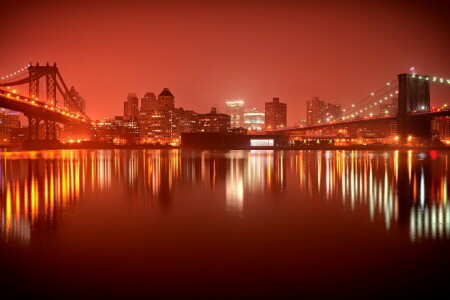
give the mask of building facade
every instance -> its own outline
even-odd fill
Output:
[[[244,102],[239,100],[240,101],[227,101],[226,104],[226,112],[230,117],[231,122],[230,124],[231,128],[244,127]]]
[[[342,117],[342,107],[338,104],[326,103],[323,101],[319,100],[319,97],[312,97],[312,100],[307,101],[307,124],[310,125],[321,123],[328,122],[335,120],[340,120]]]
[[[265,126],[265,117],[264,113],[259,112],[256,108],[251,108],[253,109],[246,109],[244,115],[244,128],[250,130],[256,131],[260,131],[264,130]]]
[[[218,111],[214,108],[212,108],[210,113],[204,114],[198,114],[198,131],[201,132],[211,133],[212,132],[220,132],[225,133],[230,129],[231,123],[231,117],[228,115],[216,112]]]
[[[140,139],[140,130],[139,123],[136,121],[125,120],[122,116],[117,116],[114,118],[108,118],[96,123],[92,126],[91,131],[91,140],[93,141],[113,144],[118,145],[131,145],[139,143]]]
[[[280,128],[283,128],[287,126],[287,103],[281,103],[278,98],[273,98],[272,102],[265,102],[265,130],[272,130]]]
[[[141,109],[143,108],[156,107],[157,105],[157,100],[155,94],[151,92],[147,92],[141,100]]]
[[[20,128],[20,125],[19,114],[14,112],[10,112],[3,110],[1,111],[0,112],[0,145],[8,145],[12,144],[12,132],[16,129]]]
[[[133,121],[137,121],[139,117],[139,100],[136,94],[134,93],[130,93],[127,95],[127,99],[124,103],[124,120]]]
[[[86,105],[85,101],[75,89],[72,85],[69,91],[65,93],[64,98],[64,107],[68,110],[74,112],[80,112],[85,113],[86,111]]]
[[[180,143],[179,120],[190,114],[185,114],[180,111],[180,109],[174,109],[174,97],[168,88],[164,88],[152,106],[146,107],[141,107],[139,118],[141,143],[148,144],[154,144],[158,143],[163,144],[170,144],[174,145]],[[182,122],[187,126],[184,121]]]

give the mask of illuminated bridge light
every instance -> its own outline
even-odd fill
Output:
[[[374,96],[376,94],[373,92],[372,91],[371,96]]]
[[[387,82],[387,86],[390,86],[390,82]]]

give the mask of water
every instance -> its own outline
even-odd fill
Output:
[[[405,295],[435,295],[444,290],[450,265],[450,215],[448,183],[450,152],[388,151],[207,151],[159,150],[64,150],[56,151],[0,153],[0,210],[1,216],[0,261],[2,268],[1,292],[14,295],[53,298],[197,298],[245,298],[336,297],[342,295],[360,297],[391,296],[399,292]]]

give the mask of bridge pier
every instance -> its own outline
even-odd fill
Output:
[[[56,140],[56,126],[55,121],[47,119],[48,120],[45,120],[46,133],[45,138],[46,141],[52,141]]]
[[[56,129],[56,122],[53,120],[45,119],[35,116],[27,116],[29,124],[28,127],[28,136],[23,145],[24,149],[36,150],[43,149],[54,149],[61,148],[62,144],[57,140]],[[40,140],[39,134],[40,124],[41,120],[45,122],[45,138]]]
[[[34,140],[32,141],[39,140],[39,124],[41,120],[39,117],[35,116],[28,116],[28,140]]]
[[[413,74],[398,74],[399,87],[397,121],[397,133],[400,139],[400,144],[406,144],[409,136],[417,138],[424,143],[430,143],[432,134],[431,129],[431,118],[426,116],[412,118],[410,114],[430,112],[430,92],[428,76]]]

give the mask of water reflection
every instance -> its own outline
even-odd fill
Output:
[[[323,202],[330,206],[336,205],[339,210],[348,210],[358,213],[367,213],[367,218],[374,223],[381,222],[388,232],[395,226],[403,230],[413,242],[450,238],[450,209],[447,203],[448,195],[448,153],[435,151],[427,152],[400,151],[388,152],[336,151],[224,151],[139,150],[123,151],[119,150],[77,151],[62,151],[0,153],[0,187],[1,239],[6,242],[13,241],[29,244],[34,231],[58,226],[65,214],[76,209],[78,201],[87,200],[87,195],[100,194],[106,197],[118,193],[131,209],[138,211],[156,210],[169,213],[180,197],[192,201],[197,197],[211,197],[213,202],[224,201],[225,213],[245,218],[246,204],[250,202],[257,205],[267,199],[281,201],[295,201],[308,205],[308,209],[317,210],[314,205]]]

